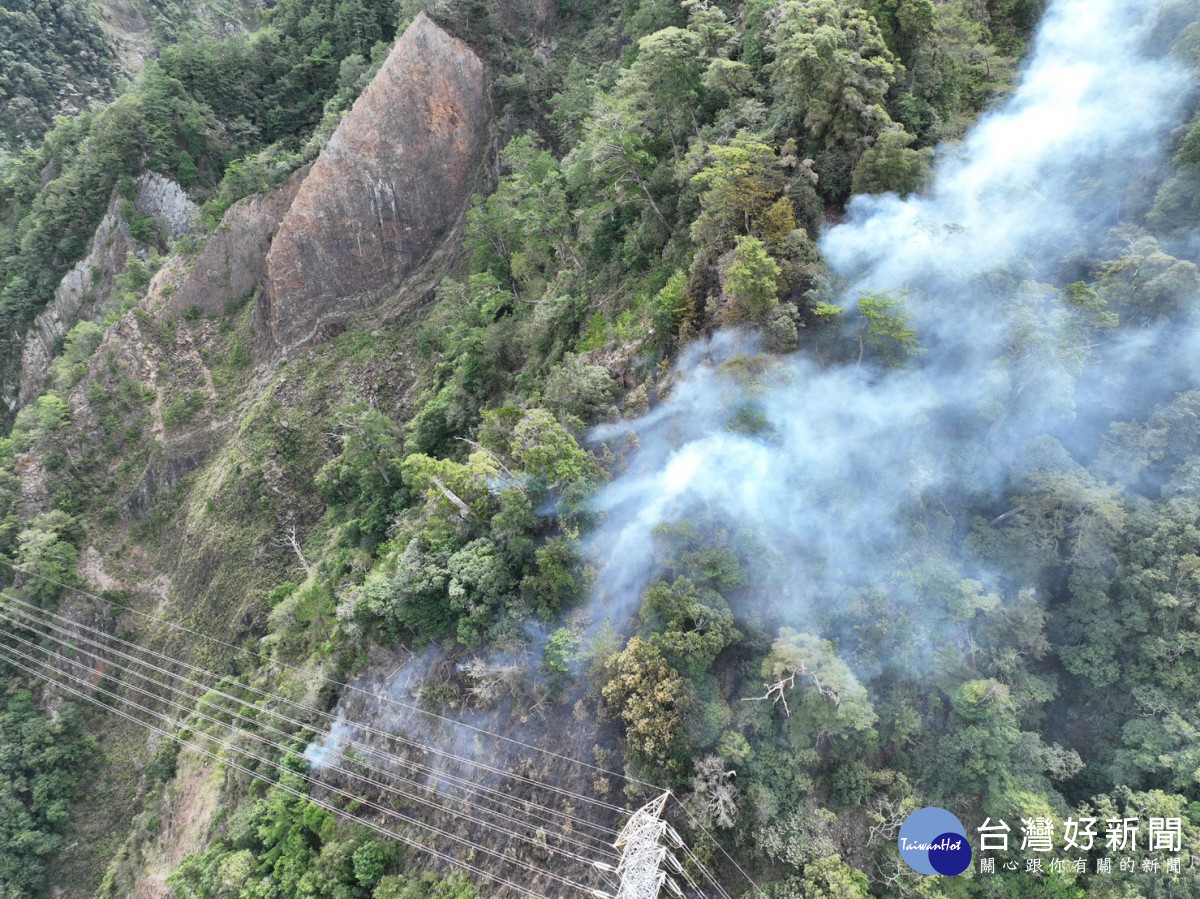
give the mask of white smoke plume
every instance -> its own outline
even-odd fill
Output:
[[[352,727],[340,716],[332,724],[328,733],[313,740],[306,748],[303,754],[306,760],[313,769],[320,769],[335,767],[341,763],[342,756],[347,744],[352,736]]]
[[[1097,181],[1119,189],[1158,154],[1163,133],[1174,126],[1187,88],[1185,74],[1167,58],[1147,56],[1143,47],[1162,3],[1154,0],[1057,0],[1047,9],[1017,89],[999,109],[983,117],[960,146],[943,149],[943,161],[928,194],[901,201],[893,195],[857,197],[850,206],[848,223],[828,231],[821,246],[832,267],[854,279],[854,286],[867,289],[968,282],[975,275],[1024,258],[1043,258],[1046,245],[1059,246],[1095,215],[1119,215],[1114,192],[1095,190]],[[1077,201],[1086,191],[1096,194],[1081,210]]]
[[[655,570],[653,529],[662,522],[713,518],[732,533],[750,531],[780,572],[746,610],[795,617],[826,595],[877,585],[912,597],[919,588],[896,580],[912,553],[920,553],[919,528],[964,529],[956,514],[996,500],[1019,461],[1053,452],[1030,440],[1049,433],[1069,447],[1094,447],[1097,431],[1154,380],[1161,394],[1195,371],[1183,357],[1168,365],[1151,322],[1091,351],[1093,368],[1080,375],[1067,361],[1073,315],[1056,292],[1030,282],[1060,282],[1063,257],[1095,253],[1109,230],[1123,221],[1123,201],[1136,174],[1155,164],[1186,100],[1186,79],[1154,31],[1162,4],[1151,0],[1056,0],[1046,12],[1017,89],[958,145],[941,149],[932,186],[918,197],[858,197],[850,205],[846,222],[829,230],[820,241],[823,254],[845,287],[841,302],[850,314],[862,291],[902,291],[925,354],[902,370],[853,363],[824,367],[803,350],[760,371],[743,359],[756,350],[747,336],[727,333],[689,349],[676,364],[677,384],[668,398],[640,420],[598,428],[593,438],[615,444],[629,430],[641,442],[627,469],[600,493],[596,506],[605,518],[590,550],[601,562],[594,612],[624,626]],[[964,572],[986,581],[988,572]]]

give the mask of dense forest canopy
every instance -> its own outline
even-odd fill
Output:
[[[0,150],[10,150],[36,143],[48,128],[55,112],[78,113],[91,97],[104,97],[111,91],[114,51],[85,3],[32,3],[16,1],[0,6],[0,45],[4,63],[0,70],[0,102],[4,109],[0,122]]]
[[[78,895],[124,896],[151,874],[181,897],[474,897],[490,887],[440,869],[368,827],[374,796],[346,805],[330,754],[366,764],[348,736],[372,714],[343,682],[378,684],[406,658],[424,667],[412,694],[423,709],[567,751],[598,768],[569,788],[634,808],[652,797],[642,782],[672,789],[686,808],[672,819],[731,893],[797,899],[881,896],[1168,897],[1200,894],[1200,580],[1196,377],[1200,136],[1195,89],[1200,10],[1189,0],[639,0],[547,6],[469,0],[281,0],[251,33],[171,42],[111,104],[57,120],[41,142],[0,159],[1,359],[10,384],[23,336],[114,201],[139,245],[100,314],[69,329],[40,398],[16,411],[0,449],[0,576],[25,617],[63,615],[221,677],[202,707],[178,709],[158,742],[11,664],[33,650],[4,618],[5,707],[0,726],[0,886],[5,895],[45,895],[74,869],[58,848],[73,838],[89,866]],[[313,158],[421,10],[484,57],[492,80],[493,136],[470,208],[444,238],[463,250],[408,318],[374,320],[280,361],[254,349],[252,296],[217,314],[165,314],[155,272],[184,270],[236,200],[275,189]],[[929,805],[957,814],[978,857],[960,877],[924,877],[903,864],[895,840],[908,815]],[[339,724],[297,724],[246,772],[232,762],[257,690],[304,699]],[[149,170],[174,178],[204,210],[206,234],[171,240],[128,201],[131,178]],[[101,838],[70,813],[88,806],[77,772],[98,764],[121,834]],[[226,737],[218,808],[184,826],[177,815],[216,763],[188,747]],[[64,87],[5,66],[6,89],[41,111]],[[1057,848],[1087,820],[1098,826],[1092,845],[1067,853],[1038,850],[1048,832]],[[81,38],[61,72],[90,72],[104,56]],[[985,821],[1009,827],[1006,851],[979,853]],[[1149,829],[1176,821],[1179,850],[1150,846]],[[97,689],[116,708],[131,687],[112,671]],[[489,762],[518,765],[520,752],[488,743]],[[25,73],[49,49],[21,37]],[[395,724],[395,732],[426,740],[419,716]],[[1109,821],[1138,831],[1118,852]],[[148,362],[125,365],[133,331]],[[144,572],[116,587],[116,569]]]

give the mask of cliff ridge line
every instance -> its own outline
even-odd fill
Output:
[[[265,291],[255,309],[256,339],[277,351],[324,341],[342,329],[353,313],[375,303],[397,287],[458,218],[471,193],[475,174],[487,142],[491,112],[483,63],[465,43],[449,35],[421,13],[397,41],[381,69],[337,127],[298,192],[267,254]]]

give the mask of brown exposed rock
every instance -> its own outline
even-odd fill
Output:
[[[486,143],[490,110],[483,65],[470,48],[420,14],[397,42],[380,71],[336,129],[302,185],[267,255],[267,291],[254,310],[259,343],[278,350],[322,341],[343,328],[349,316],[393,291],[459,215],[472,189],[476,169]]]
[[[305,166],[293,174],[285,185],[268,193],[252,195],[231,206],[188,270],[175,284],[166,303],[166,313],[178,315],[191,307],[206,315],[221,314],[228,304],[244,299],[258,287],[266,275],[266,259],[272,240],[311,167]]]

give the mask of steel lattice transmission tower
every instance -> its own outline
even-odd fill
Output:
[[[679,898],[684,895],[677,882],[663,869],[664,864],[683,874],[682,865],[668,849],[667,842],[682,846],[681,838],[661,816],[671,793],[661,795],[634,813],[620,833],[614,845],[622,854],[615,870],[621,880],[615,896],[598,890],[593,894],[601,899],[658,899],[663,888]],[[597,862],[597,867],[612,871],[610,866]]]

